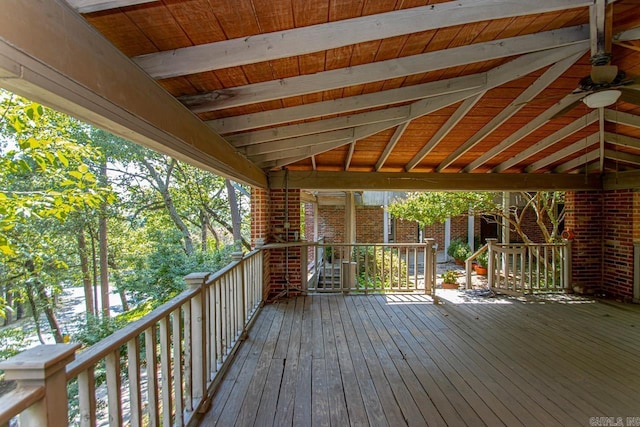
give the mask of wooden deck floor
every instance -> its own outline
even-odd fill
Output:
[[[450,301],[435,305],[429,297],[416,295],[372,296],[319,295],[295,298],[265,307],[219,388],[201,425],[322,426],[373,425],[532,426],[571,425],[588,426],[592,417],[635,417],[640,417],[640,310],[630,306],[622,307],[570,298],[556,302],[532,300],[473,298],[467,303],[456,304]]]

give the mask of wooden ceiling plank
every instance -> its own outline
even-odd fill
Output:
[[[577,119],[568,125],[564,127],[517,154],[508,160],[495,167],[491,172],[494,173],[500,173],[510,168],[523,161],[529,157],[538,153],[550,146],[556,143],[595,122],[598,120],[598,114],[595,110],[585,116]]]
[[[409,172],[427,156],[436,145],[440,143],[468,112],[484,95],[487,92],[482,92],[467,99],[461,104],[453,115],[445,122],[425,145],[411,160],[405,167],[405,171]]]
[[[640,128],[640,116],[624,112],[609,109],[605,109],[605,120],[612,123],[616,123],[637,128]]]
[[[293,147],[285,151],[274,152],[252,156],[249,156],[250,160],[257,164],[291,158],[296,158],[300,159],[307,158],[344,145],[348,144],[353,141],[353,135],[340,139],[331,139],[326,141],[322,140],[316,144],[299,147]]]
[[[408,116],[410,110],[410,106],[403,106],[363,113],[356,115],[343,116],[330,119],[321,120],[262,130],[231,135],[226,137],[227,141],[237,148],[278,140],[324,132],[384,121],[399,119]]]
[[[614,160],[619,162],[628,163],[633,165],[640,166],[640,156],[628,153],[613,150],[609,149],[604,149],[604,156],[608,159]]]
[[[584,55],[584,52],[580,52],[575,55],[558,62],[551,67],[520,95],[511,102],[496,118],[489,122],[487,132],[483,137],[487,136],[491,133],[516,113],[558,78],[578,60]],[[465,172],[471,172],[481,166],[489,160],[515,144],[521,139],[508,138],[490,149],[469,164],[464,169]],[[474,143],[474,145],[483,140],[481,139]]]
[[[138,56],[133,60],[153,77],[159,79],[172,77],[308,54],[383,39],[447,27],[524,15],[588,6],[592,2],[585,0],[546,0],[542,2],[516,2],[504,0],[467,0],[442,3],[335,21],[326,23],[245,37]]]
[[[577,158],[571,160],[558,166],[554,170],[557,174],[565,173],[599,159],[600,155],[600,149],[595,149],[588,153],[582,155]]]
[[[117,8],[130,6],[158,1],[156,0],[66,0],[74,9],[80,13],[88,13]]]
[[[480,87],[486,83],[487,77],[486,73],[481,73],[474,75],[460,77],[413,86],[328,101],[319,102],[293,107],[207,121],[206,123],[219,133],[224,134],[302,120],[320,117],[326,115],[339,114],[357,110],[373,108],[419,99],[438,96]]]
[[[531,173],[556,162],[579,151],[583,151],[590,146],[599,142],[600,137],[599,133],[596,132],[556,152],[532,164],[525,168],[525,173]]]
[[[640,139],[628,136],[610,132],[605,132],[605,141],[609,143],[629,148],[640,149]]]
[[[397,143],[410,123],[410,121],[406,121],[398,126],[394,132],[391,138],[385,147],[375,166],[375,170],[378,171],[382,168],[384,164],[395,147]]]
[[[436,191],[532,191],[555,190],[598,190],[602,188],[602,183],[599,175],[584,176],[573,174],[466,174],[430,173],[408,172],[399,173],[391,172],[363,172],[291,171],[273,171],[269,173],[270,188],[275,189],[287,187],[291,189],[299,188],[309,190],[345,190]]]
[[[199,167],[244,183],[265,187],[267,183],[263,171],[238,154],[235,149],[177,101],[166,91],[97,32],[76,12],[67,3],[58,1],[32,2],[9,0],[3,3],[12,14],[0,14],[0,86],[71,115],[120,136]],[[24,32],[24,22],[38,22],[37,31]]]
[[[439,172],[448,167],[465,153],[479,143],[514,115],[568,69],[577,60],[585,53],[581,51],[556,63],[543,73],[533,84],[529,86],[518,96],[510,102],[508,106],[492,119],[470,138],[444,160],[435,170]],[[490,150],[463,169],[466,172],[470,172],[501,151],[502,146],[508,146],[512,141],[504,141],[496,147]]]
[[[357,85],[459,66],[477,62],[541,51],[558,47],[575,45],[588,40],[588,32],[582,25],[550,31],[464,46],[412,56],[343,68],[311,74],[223,89],[224,96],[216,97],[217,91],[181,97],[178,98],[194,112],[199,113],[214,111],[256,103]]]

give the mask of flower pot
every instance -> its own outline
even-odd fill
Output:
[[[455,264],[460,266],[464,266],[464,261],[459,261],[461,260],[454,259]]]
[[[445,289],[457,289],[459,288],[459,284],[457,283],[444,283],[443,281],[442,286],[442,288]]]
[[[476,273],[479,275],[487,275],[487,269],[488,268],[477,265],[475,269]]]

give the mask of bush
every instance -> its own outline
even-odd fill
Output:
[[[456,270],[448,270],[443,273],[442,274],[442,278],[444,283],[452,284],[456,284],[457,283],[458,273]]]
[[[484,251],[476,258],[477,262],[477,264],[481,267],[487,268],[488,266],[488,251]]]
[[[471,255],[471,251],[470,246],[466,242],[459,238],[456,238],[451,241],[447,251],[447,254],[453,258],[458,261],[464,261]]]

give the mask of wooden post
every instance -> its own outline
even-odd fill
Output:
[[[563,248],[564,253],[563,259],[564,263],[563,270],[564,292],[567,293],[573,293],[572,282],[572,241],[568,239],[563,239],[565,245]]]
[[[235,252],[231,254],[231,256],[233,261],[238,262],[241,277],[240,278],[240,298],[241,302],[240,313],[240,319],[243,325],[242,330],[241,339],[244,339],[246,336],[246,329],[244,325],[246,324],[247,315],[246,311],[247,303],[246,295],[247,285],[246,281],[247,279],[244,269],[245,268],[245,264],[243,260],[244,256],[243,252]]]
[[[0,369],[5,370],[5,380],[16,380],[19,387],[24,386],[28,387],[37,386],[44,387],[44,398],[23,411],[20,416],[20,424],[28,426],[39,426],[60,427],[68,425],[68,413],[66,365],[75,359],[75,352],[81,344],[55,344],[53,345],[41,345],[25,351],[0,363]]]
[[[210,273],[192,273],[183,278],[190,289],[200,289],[199,293],[195,295],[191,301],[191,326],[192,330],[191,335],[192,381],[192,398],[194,401],[194,407],[198,407],[201,402],[206,399],[207,387],[207,373],[206,365],[208,344],[205,324],[206,320],[206,304],[208,299],[205,294],[205,285]]]
[[[493,246],[497,241],[497,239],[493,238],[486,239],[488,247],[488,288],[494,288],[495,272],[494,251]]]
[[[426,238],[425,241],[426,242],[424,260],[425,289],[425,293],[432,295],[434,294],[433,277],[433,273],[434,267],[437,261],[436,256],[437,258],[437,252],[434,258],[434,254],[433,247],[435,242],[435,238]]]

